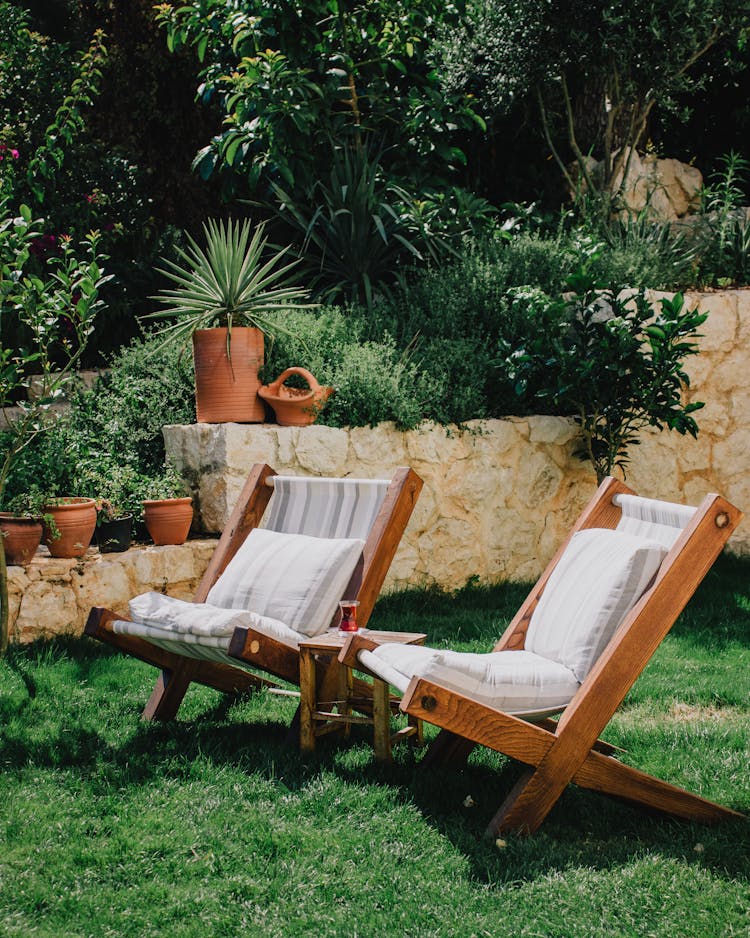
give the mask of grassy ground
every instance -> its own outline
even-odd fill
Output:
[[[0,937],[15,936],[240,936],[622,936],[744,936],[750,932],[750,824],[738,822],[711,829],[649,816],[590,793],[570,788],[536,836],[496,843],[482,839],[483,828],[516,777],[519,768],[486,751],[476,752],[463,772],[426,775],[419,771],[419,756],[404,747],[391,768],[374,765],[364,729],[346,749],[327,739],[307,761],[283,741],[295,701],[264,694],[231,701],[203,688],[191,690],[178,720],[168,725],[142,725],[137,717],[154,681],[153,669],[84,641],[57,642],[13,651],[12,667],[0,663]],[[722,559],[634,688],[606,734],[635,765],[742,811],[750,813],[750,563]],[[466,590],[452,599],[433,594],[403,594],[382,600],[372,625],[427,631],[431,643],[474,650],[488,648],[525,594],[519,586]],[[18,667],[35,683],[36,696],[30,700]]]

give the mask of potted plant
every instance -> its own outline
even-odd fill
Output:
[[[95,530],[97,518],[95,499],[81,496],[63,496],[47,500],[43,507],[43,518],[44,540],[52,556],[58,558],[73,558],[83,556],[89,547]]]
[[[154,296],[165,308],[144,318],[151,319],[173,318],[174,322],[159,330],[165,341],[175,341],[185,347],[192,341],[196,384],[197,422],[263,422],[264,408],[257,395],[260,384],[258,374],[264,359],[264,333],[272,330],[267,313],[280,308],[301,307],[306,292],[290,284],[289,273],[297,262],[281,265],[284,249],[264,262],[263,257],[267,242],[262,224],[252,229],[249,219],[241,221],[208,221],[203,227],[206,243],[205,250],[188,234],[188,250],[177,249],[182,265],[166,259],[160,270],[174,285]]]
[[[95,533],[97,542],[100,552],[124,552],[131,546],[133,514],[127,512],[120,506],[105,498],[96,499],[97,516]]]
[[[171,545],[182,544],[187,538],[193,519],[192,497],[186,496],[184,482],[173,467],[167,467],[164,476],[149,480],[144,490],[146,497],[143,501],[144,518],[147,529],[155,545]]]
[[[6,502],[6,510],[0,513],[0,534],[3,544],[6,563],[10,565],[25,566],[32,560],[41,542],[43,530],[39,500],[32,493],[11,499]]]

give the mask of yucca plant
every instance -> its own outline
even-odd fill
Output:
[[[196,330],[217,327],[226,327],[230,332],[234,325],[254,327],[269,335],[281,328],[276,319],[272,325],[267,313],[280,308],[304,308],[307,291],[291,283],[290,273],[299,261],[281,262],[288,249],[277,250],[264,261],[267,244],[263,223],[253,229],[249,220],[230,221],[208,220],[203,226],[206,244],[205,250],[188,234],[188,250],[177,249],[183,265],[165,258],[159,271],[172,281],[173,286],[162,290],[154,297],[164,308],[148,315],[145,319],[175,319],[159,331],[166,341],[187,346]]]
[[[406,261],[424,259],[417,245],[420,233],[410,214],[409,195],[394,183],[386,180],[381,173],[378,156],[363,148],[334,153],[329,180],[319,180],[303,191],[288,191],[277,185],[272,186],[277,203],[267,205],[297,240],[297,252],[314,294],[327,302],[345,300],[364,303],[371,307],[376,293],[386,293]]]

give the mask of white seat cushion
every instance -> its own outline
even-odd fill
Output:
[[[593,528],[578,532],[572,538],[549,579],[531,618],[525,640],[525,649],[559,663],[571,671],[582,682],[626,615],[635,604],[654,578],[667,551],[667,547],[655,540],[619,531]]]
[[[181,642],[193,645],[226,649],[235,629],[239,627],[252,628],[293,647],[297,647],[302,636],[278,620],[249,611],[216,607],[210,604],[188,602],[154,592],[150,592],[134,598],[129,605],[132,621],[115,621],[112,629],[117,633],[137,636],[153,641]]]
[[[219,607],[248,610],[280,621],[293,630],[309,637],[321,634],[329,625],[362,553],[364,542],[360,539],[329,539],[297,534],[286,534],[263,529],[253,529],[207,596],[207,603]]]
[[[493,708],[512,714],[532,718],[540,718],[560,711],[568,704],[579,688],[579,683],[571,671],[562,665],[525,650],[495,652],[483,654],[446,651],[419,646],[387,643],[371,651],[361,651],[358,657],[362,665],[403,693],[413,676],[422,677]]]

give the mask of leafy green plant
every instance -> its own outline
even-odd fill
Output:
[[[323,175],[328,161],[328,141],[333,140],[336,147],[358,147],[369,132],[388,153],[388,175],[441,185],[466,159],[457,141],[458,132],[485,125],[473,112],[466,94],[448,95],[440,87],[440,76],[428,62],[429,43],[438,21],[455,19],[455,7],[430,0],[405,5],[386,0],[332,3],[327,0],[306,0],[298,5],[268,4],[248,8],[218,0],[195,0],[176,6],[164,3],[157,6],[157,21],[166,28],[168,49],[194,48],[202,68],[197,98],[218,104],[224,117],[222,129],[196,156],[195,167],[204,180],[219,173],[228,193],[257,190],[273,182],[302,191]]]
[[[318,297],[329,303],[344,300],[363,302],[371,308],[377,292],[387,290],[397,277],[405,259],[422,260],[423,256],[418,248],[415,227],[409,218],[409,197],[403,189],[383,178],[377,158],[365,148],[334,153],[328,180],[319,179],[302,191],[286,190],[274,184],[272,188],[278,202],[273,208],[277,218],[292,234],[297,244],[296,253],[311,288]]]
[[[175,322],[161,328],[159,334],[164,340],[186,346],[196,330],[225,325],[230,331],[234,325],[254,326],[268,333],[272,325],[267,313],[275,309],[299,306],[306,295],[304,290],[290,285],[289,278],[294,262],[282,266],[280,262],[286,250],[280,251],[264,262],[263,257],[267,242],[262,224],[252,230],[248,219],[241,222],[209,220],[204,226],[205,250],[188,234],[188,250],[176,248],[183,265],[166,259],[161,272],[176,285],[161,291],[157,298],[165,308],[144,318],[149,319],[176,318]],[[275,328],[284,328],[275,320]]]
[[[574,291],[572,298],[557,298],[540,305],[539,331],[527,337],[526,343],[516,349],[504,344],[501,366],[520,398],[532,391],[537,400],[550,401],[559,412],[573,416],[580,427],[583,441],[579,456],[591,462],[600,480],[618,467],[625,473],[629,447],[637,445],[640,431],[647,426],[697,435],[698,427],[692,414],[703,406],[702,402],[683,403],[682,392],[690,384],[682,362],[698,351],[695,340],[706,315],[685,308],[682,294],[660,300],[660,310],[655,310],[643,290],[626,297],[597,289],[597,284],[583,268],[570,277],[569,284]]]
[[[743,184],[747,181],[750,163],[738,153],[732,152],[722,158],[723,167],[713,175],[710,184],[704,188],[702,195],[701,216],[703,227],[699,240],[701,244],[700,271],[702,279],[709,284],[728,285],[736,281],[746,282],[750,273],[750,222],[744,204],[746,200]]]
[[[78,248],[67,238],[62,239],[59,253],[48,256],[41,275],[29,270],[30,248],[42,221],[33,219],[30,209],[24,205],[17,217],[8,216],[7,197],[1,197],[0,205],[0,409],[16,405],[18,412],[3,435],[4,448],[0,460],[0,502],[2,506],[9,474],[24,450],[53,425],[54,417],[51,406],[74,379],[75,370],[94,327],[94,319],[101,305],[99,291],[108,278],[102,268],[98,232],[91,232]],[[8,649],[8,587],[4,548],[0,549],[0,657]],[[31,337],[30,346],[18,349],[6,344],[5,333],[8,323],[17,320],[24,324]],[[38,393],[31,398],[18,396],[28,389],[33,374],[38,384]]]

